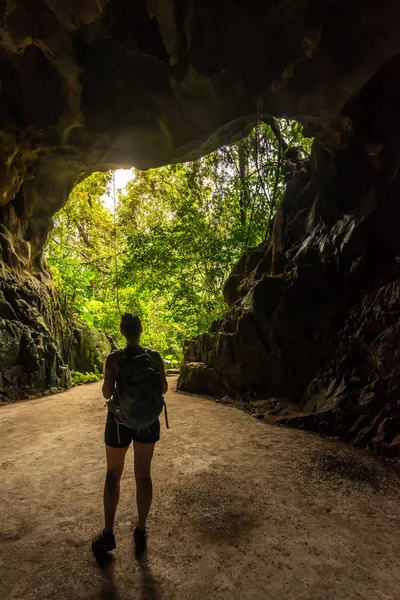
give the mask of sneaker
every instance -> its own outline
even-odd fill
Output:
[[[116,543],[114,534],[107,534],[103,530],[93,538],[92,543],[92,551],[95,553],[104,553],[112,551],[116,548]]]
[[[134,532],[134,538],[135,548],[136,554],[142,554],[145,552],[147,544],[147,530],[145,529],[143,530],[136,528]]]

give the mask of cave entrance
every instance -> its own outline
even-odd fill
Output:
[[[121,313],[127,311],[139,314],[143,323],[143,345],[158,348],[168,368],[176,368],[182,361],[182,350],[184,341],[209,329],[213,321],[222,317],[230,301],[223,294],[224,285],[234,266],[248,249],[264,243],[270,238],[274,214],[283,196],[285,182],[292,176],[293,156],[304,157],[310,153],[311,140],[303,137],[299,124],[292,121],[270,119],[255,128],[248,137],[231,146],[226,146],[196,161],[143,171],[133,169],[94,173],[74,188],[65,206],[55,215],[54,224],[46,250],[46,256],[57,289],[62,310],[75,328],[94,329],[106,336],[111,345],[123,343],[118,329]],[[80,362],[68,349],[65,360],[72,365],[74,379],[81,381]],[[85,364],[85,370],[101,371],[104,359],[90,352],[95,359],[94,365]]]

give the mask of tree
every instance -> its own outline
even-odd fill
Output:
[[[98,301],[104,302],[114,275],[112,269],[112,243],[113,225],[112,214],[105,208],[102,197],[107,191],[111,177],[111,173],[94,173],[74,188],[67,203],[56,215],[53,230],[46,250],[46,254],[64,309],[90,324],[96,324],[87,306],[88,302]]]

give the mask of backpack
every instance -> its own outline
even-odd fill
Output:
[[[109,410],[114,413],[118,421],[129,428],[140,430],[151,426],[157,419],[165,406],[162,390],[161,378],[156,368],[154,360],[150,354],[149,350],[141,347],[131,347],[117,352],[117,360],[118,364],[116,386],[112,399],[108,403]],[[167,428],[168,422],[166,416]]]

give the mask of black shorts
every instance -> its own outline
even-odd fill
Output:
[[[105,430],[105,444],[111,447],[118,448],[123,448],[129,446],[132,441],[147,443],[156,443],[160,438],[160,423],[158,418],[150,427],[144,429],[136,430],[127,427],[117,421],[113,413],[109,411],[108,412]]]

